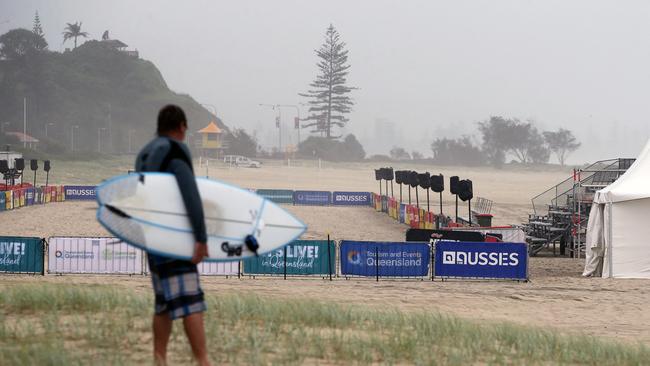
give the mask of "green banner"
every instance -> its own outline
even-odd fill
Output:
[[[248,258],[243,261],[243,274],[274,274],[281,275],[285,273],[285,254],[286,256],[286,271],[287,275],[326,275],[330,273],[335,274],[336,251],[335,244],[332,240],[329,245],[329,256],[327,251],[328,241],[318,240],[296,240],[285,247],[256,258]]]
[[[0,272],[25,273],[42,273],[44,269],[43,257],[44,253],[43,241],[39,238],[29,237],[0,237]]]
[[[259,195],[276,203],[280,203],[293,204],[293,190],[275,189],[258,189],[255,193]]]

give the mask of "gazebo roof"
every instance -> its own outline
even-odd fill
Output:
[[[211,121],[206,127],[198,131],[198,133],[214,133],[218,134],[222,133],[222,130],[218,127],[214,121]]]

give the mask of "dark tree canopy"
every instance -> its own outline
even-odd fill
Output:
[[[309,98],[309,114],[304,120],[303,127],[312,127],[312,131],[328,138],[339,138],[332,133],[333,127],[344,127],[349,120],[345,115],[350,112],[354,103],[348,95],[355,88],[347,86],[347,75],[350,67],[347,63],[349,51],[345,49],[345,43],[340,40],[339,34],[331,24],[327,29],[324,44],[315,52],[319,59],[317,65],[319,72],[316,78],[310,85],[311,89],[298,95]]]
[[[580,147],[581,143],[577,141],[573,134],[570,130],[560,128],[556,131],[547,131],[543,133],[544,139],[549,148],[557,157],[559,163],[563,166],[565,165],[565,160],[568,155],[576,150]]]
[[[343,141],[334,140],[322,137],[311,136],[299,144],[298,151],[298,155],[303,158],[307,158],[314,159],[319,158],[331,161],[358,161],[364,159],[365,155],[365,151],[354,135],[350,134],[345,137]]]
[[[34,54],[47,48],[47,43],[42,36],[40,36],[26,29],[19,28],[10,31],[0,36],[0,58],[8,60],[17,60],[29,55]]]
[[[470,166],[481,165],[486,162],[484,155],[480,149],[472,143],[469,137],[466,136],[458,139],[441,138],[435,139],[431,145],[434,160],[437,164],[448,165],[463,165]]]
[[[74,48],[77,49],[77,38],[79,37],[88,38],[88,32],[82,32],[81,30],[82,22],[76,22],[74,23],[68,23],[64,30],[63,34],[64,38],[64,43],[69,39],[74,39]]]
[[[257,153],[258,144],[256,140],[248,134],[242,129],[234,129],[230,135],[229,134],[227,153],[233,155],[241,155],[249,157],[254,157]]]
[[[479,123],[479,129],[483,138],[483,150],[489,162],[494,165],[499,165],[503,164],[508,153],[514,155],[516,159],[525,164],[530,162],[539,163],[544,163],[548,161],[549,154],[546,147],[542,136],[532,122],[522,122],[516,118],[512,119],[508,119],[498,116],[493,116],[487,121]]]
[[[395,146],[390,150],[389,154],[392,160],[410,160],[411,156],[404,148]]]

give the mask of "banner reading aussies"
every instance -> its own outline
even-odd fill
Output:
[[[434,276],[441,277],[486,278],[493,279],[505,279],[528,280],[528,252],[526,243],[501,243],[438,241],[435,244],[435,259]]]
[[[96,186],[65,186],[65,194],[66,200],[96,200]]]
[[[327,248],[329,242],[320,240],[297,240],[286,246],[286,269],[288,275],[323,275],[331,273],[335,273],[336,251],[334,243],[330,243],[329,258]],[[243,261],[243,270],[244,274],[284,274],[284,255],[285,249],[283,248],[271,252],[256,258],[248,258]]]
[[[0,272],[29,273],[39,273],[43,272],[43,248],[43,242],[40,238],[26,237],[0,237]]]
[[[337,192],[333,192],[332,201],[332,205],[344,205],[363,206],[367,206],[371,205],[371,194],[368,192]]]
[[[428,275],[430,258],[430,249],[427,243],[374,242],[342,241],[340,247],[341,275],[377,276],[416,277]]]

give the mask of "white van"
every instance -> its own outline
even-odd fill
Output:
[[[238,155],[226,155],[223,160],[225,164],[232,165],[239,167],[244,167],[259,168],[261,167],[261,163],[257,161],[252,160],[247,157]]]

